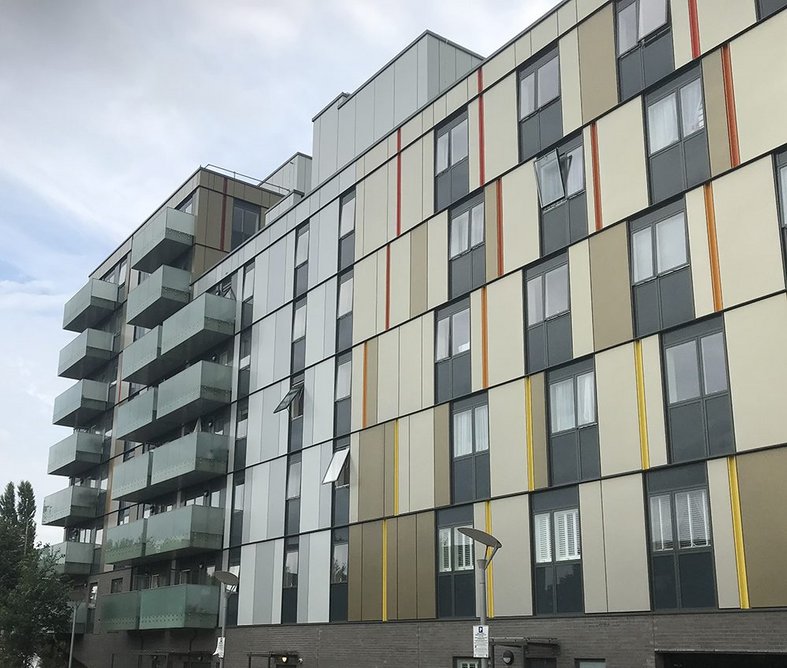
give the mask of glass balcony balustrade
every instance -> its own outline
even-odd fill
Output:
[[[169,207],[165,207],[159,211],[135,233],[132,241],[131,262],[132,268],[150,273],[154,271],[161,266],[170,263],[184,253],[194,244],[195,216]]]
[[[53,414],[53,424],[77,428],[87,426],[109,408],[110,404],[108,399],[109,387],[107,383],[85,379],[79,381],[55,398]]]
[[[114,337],[112,333],[94,329],[86,329],[62,349],[59,356],[58,376],[79,380],[86,377],[107,362],[113,355]]]
[[[160,384],[158,392],[157,418],[181,424],[200,417],[230,403],[231,397],[232,371],[231,367],[212,362],[202,361],[191,366]]]
[[[140,608],[140,591],[131,591],[106,595],[99,598],[99,621],[103,632],[135,630],[139,628]]]
[[[162,629],[213,628],[217,626],[220,592],[220,587],[216,585],[186,584],[175,585],[142,590],[140,594],[140,610],[139,629]]]
[[[175,510],[151,516],[147,521],[147,531],[145,545],[145,557],[164,555],[180,556],[221,549],[224,523],[224,508],[191,505],[181,507]]]
[[[82,431],[75,431],[66,438],[51,446],[49,450],[48,469],[49,475],[77,476],[101,462],[104,438],[98,434]]]
[[[97,518],[103,510],[104,493],[101,489],[83,486],[72,486],[43,498],[42,521],[43,525],[62,526],[72,526],[86,523]]]
[[[145,281],[129,292],[127,303],[127,323],[135,325],[150,328],[160,324],[189,301],[191,276],[190,272],[172,267],[164,264],[147,277]]]
[[[151,496],[148,489],[150,481],[152,458],[150,452],[145,452],[123,462],[115,464],[112,474],[111,498],[116,500],[135,501],[144,501]]]
[[[161,347],[161,355],[175,364],[183,364],[214,347],[234,334],[236,315],[236,300],[208,293],[203,293],[165,321],[162,328]]]
[[[116,284],[96,279],[90,279],[74,296],[67,301],[64,307],[63,329],[76,332],[81,332],[88,328],[92,327],[111,314],[117,308],[119,289]]]
[[[86,543],[67,541],[49,546],[49,551],[56,558],[55,567],[55,571],[61,574],[73,576],[88,575],[91,571],[93,563],[95,548],[94,543]]]
[[[146,518],[108,528],[105,534],[104,547],[103,551],[105,563],[110,564],[127,562],[142,558],[145,552],[145,546],[147,523]]]

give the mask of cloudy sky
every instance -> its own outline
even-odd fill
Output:
[[[74,335],[61,330],[63,304],[86,280],[87,274],[199,165],[214,164],[263,178],[297,150],[311,154],[311,118],[341,91],[352,91],[426,28],[487,56],[556,4],[556,0],[218,0],[0,0],[0,211],[0,483],[31,479],[41,508],[42,497],[67,485],[66,479],[46,476],[48,446],[68,435],[67,429],[50,425],[54,398],[73,382],[56,377],[58,352]],[[39,536],[48,541],[61,540],[61,530],[42,527]]]

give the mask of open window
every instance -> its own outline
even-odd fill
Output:
[[[334,452],[331,460],[322,481],[322,484],[336,483],[342,475],[344,467],[348,459],[349,453],[349,448],[344,448]]]
[[[303,384],[301,383],[292,386],[288,391],[274,410],[275,413],[285,410],[289,410],[293,408],[294,403],[297,409],[297,402],[302,398],[303,392]]]

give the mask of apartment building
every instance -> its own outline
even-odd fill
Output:
[[[482,550],[458,529],[481,528],[503,543],[487,572],[492,664],[547,668],[787,666],[787,513],[787,424],[782,414],[787,385],[787,248],[787,1],[777,0],[566,0],[487,59],[427,31],[352,94],[342,93],[314,118],[313,156],[298,154],[261,182],[210,167],[199,169],[95,271],[65,307],[64,327],[79,334],[62,352],[59,373],[78,382],[56,400],[54,422],[74,431],[50,450],[49,473],[68,477],[68,487],[44,500],[44,522],[65,527],[59,562],[87,604],[80,607],[76,656],[85,666],[208,666],[224,610],[216,570],[236,573],[240,585],[226,600],[226,666],[414,666],[474,668],[472,626],[481,607],[475,562]]]

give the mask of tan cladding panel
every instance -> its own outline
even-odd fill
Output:
[[[755,2],[738,0],[697,0],[697,9],[700,43],[701,52],[705,52],[725,42],[757,21]]]
[[[632,214],[648,207],[649,203],[648,194],[642,100],[640,96],[600,119],[597,124],[598,136],[599,170],[603,225],[609,225],[625,219]]]
[[[787,422],[784,418],[784,404],[787,393],[787,349],[784,343],[787,330],[787,297],[782,294],[725,313],[725,327],[736,445],[738,451],[747,450],[787,442]]]
[[[526,382],[530,381],[531,399],[531,412],[530,423],[532,427],[533,469],[533,477],[535,489],[547,488],[548,482],[547,427],[545,373],[542,372],[529,377]]]
[[[579,47],[579,62],[581,85],[581,106],[583,123],[588,123],[616,105],[618,100],[617,77],[617,63],[615,49],[614,7],[610,4],[583,23],[578,27]]]
[[[740,607],[732,516],[732,507],[727,458],[708,461],[707,466],[711,519],[714,549],[713,548],[718,602],[720,608],[736,608]]]
[[[360,432],[358,456],[358,519],[361,521],[393,514],[394,481],[394,423],[386,423]]]
[[[411,296],[411,282],[413,275],[411,268],[411,245],[410,234],[395,240],[389,245],[390,261],[390,280],[389,284],[390,298],[390,327],[394,327],[410,318],[411,312],[410,300]]]
[[[582,104],[580,82],[580,60],[578,34],[578,30],[572,30],[563,36],[559,41],[559,57],[561,106],[563,125],[563,134],[568,135],[581,126],[583,121],[582,112]]]
[[[484,140],[485,174],[486,182],[491,180],[518,164],[518,135],[516,74],[513,73],[494,86],[486,90],[483,95],[484,109]]]
[[[524,349],[523,280],[521,272],[516,272],[487,286],[487,325],[488,369],[489,385],[495,385],[524,375]]]
[[[413,515],[387,521],[387,612],[389,620],[400,620],[415,619],[433,615],[434,606],[424,608],[425,598],[434,595],[434,568],[427,572],[424,565],[434,559],[434,535],[430,531],[427,538],[427,533],[424,529],[433,524],[432,513]],[[423,593],[418,590],[422,587],[427,590]]]
[[[490,449],[489,447],[491,493],[492,497],[524,492],[528,488],[527,461],[527,447],[525,427],[525,393],[523,380],[518,380],[511,383],[493,388],[488,393]]]
[[[530,161],[520,166],[502,178],[502,220],[503,238],[497,241],[503,245],[503,268],[505,274],[538,259],[540,254],[539,239],[539,221],[540,211],[534,166],[534,162]]]
[[[628,244],[626,225],[617,225],[590,238],[590,271],[591,279],[594,341],[596,349],[602,349],[615,345],[632,338],[632,315],[630,281],[628,258]]]
[[[740,490],[742,523],[750,603],[752,607],[771,607],[787,605],[787,580],[784,576],[785,556],[787,552],[787,515],[784,511],[787,506],[787,487],[784,480],[784,473],[787,469],[787,447],[737,457],[738,474]]]
[[[361,524],[362,532],[362,572],[361,621],[376,621],[382,619],[382,578],[383,574],[382,565],[382,521]]]
[[[396,203],[396,160],[391,160],[378,169],[367,175],[362,182],[362,207],[359,200],[356,204],[356,258],[362,257],[381,247],[393,237],[395,229]]]
[[[363,586],[363,525],[356,524],[349,527],[348,566],[348,621],[360,621],[362,614]]]
[[[424,164],[423,151],[424,142],[433,140],[431,133],[424,138],[417,141],[403,150],[401,154],[401,231],[405,232],[420,224],[424,218],[423,205],[423,199],[424,183],[426,176],[432,177],[432,169],[427,170]]]
[[[227,209],[225,213],[225,196],[220,192],[201,187],[197,191],[198,204],[195,225],[195,243],[215,249],[229,248],[229,242],[226,238],[228,231],[231,236],[232,222],[232,208],[230,200],[226,203]],[[225,217],[225,239],[221,240],[221,222],[223,214]]]
[[[532,614],[532,602],[530,548],[529,499],[527,494],[503,499],[496,499],[491,502],[491,532],[506,547],[496,554],[493,564],[494,573],[493,584],[495,616],[519,616]]]
[[[435,547],[435,521],[433,512],[416,514],[416,530],[417,552],[416,558],[417,580],[417,618],[422,619],[430,619],[436,617],[436,581],[435,566],[436,562]]]
[[[731,162],[729,136],[729,131],[722,64],[721,50],[716,50],[702,59],[702,77],[705,105],[705,122],[707,130],[711,171],[711,175],[715,176],[731,168]]]
[[[589,245],[587,239],[570,247],[568,253],[569,258],[570,292],[572,346],[574,359],[594,352],[592,301],[590,267]]]
[[[607,575],[605,567],[605,558],[602,499],[600,482],[591,482],[579,484],[579,494],[581,537],[581,546],[585,613],[607,612]]]
[[[787,115],[787,69],[784,65],[787,61],[787,12],[781,12],[766,20],[731,43],[731,55],[741,160],[745,162],[787,142],[787,123],[783,122]]]
[[[399,382],[400,378],[399,341],[399,330],[397,329],[385,333],[377,338],[378,346],[377,403],[377,422],[383,422],[395,418],[399,413]]]
[[[767,157],[728,174],[713,183],[719,258],[724,306],[729,307],[784,289],[784,279],[772,160]]]
[[[451,501],[450,440],[449,409],[448,404],[442,404],[434,409],[433,413],[434,417],[434,506],[450,505]]]

